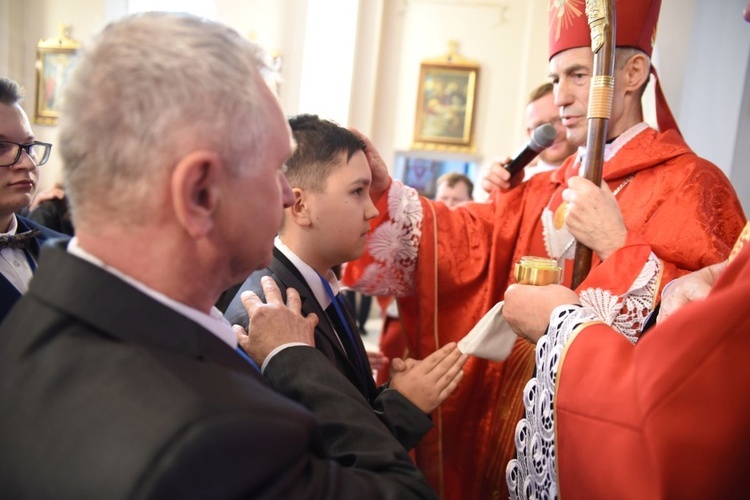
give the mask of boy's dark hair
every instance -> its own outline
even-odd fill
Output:
[[[20,102],[23,97],[23,93],[16,82],[5,77],[0,77],[0,104],[11,106]]]
[[[349,130],[332,121],[320,119],[317,115],[304,114],[289,118],[289,122],[297,147],[294,153],[287,162],[286,176],[290,186],[320,192],[325,188],[325,182],[341,153],[345,151],[347,162],[358,151],[365,151],[365,143]]]

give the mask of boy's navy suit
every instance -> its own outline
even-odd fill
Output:
[[[359,353],[358,359],[351,359],[339,341],[332,325],[336,320],[335,313],[329,315],[322,309],[301,273],[280,250],[274,247],[272,263],[266,268],[251,274],[241,286],[227,309],[225,316],[231,323],[247,327],[248,317],[239,297],[243,291],[252,291],[265,301],[260,281],[263,276],[271,276],[279,287],[286,301],[286,288],[293,288],[298,291],[302,301],[302,315],[316,314],[319,320],[315,330],[315,347],[323,353],[357,388],[370,402],[373,409],[381,420],[406,449],[412,449],[432,427],[432,422],[429,416],[423,412],[397,391],[384,386],[379,388],[375,385],[367,355],[348,303],[344,310],[350,329],[354,333],[355,347]],[[345,332],[339,331],[341,342],[350,342]],[[358,367],[359,359],[363,362],[365,368]]]

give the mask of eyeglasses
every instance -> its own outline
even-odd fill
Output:
[[[0,167],[9,167],[16,164],[20,160],[22,152],[25,151],[37,167],[45,164],[48,160],[51,152],[52,144],[35,141],[34,143],[22,144],[9,141],[0,141]]]

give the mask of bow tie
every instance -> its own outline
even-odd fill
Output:
[[[35,238],[41,234],[40,229],[35,229],[15,235],[4,235],[0,236],[0,250],[7,248],[20,249],[28,249],[32,247]]]

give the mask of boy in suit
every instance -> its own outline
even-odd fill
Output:
[[[29,282],[36,268],[41,244],[47,239],[64,236],[15,213],[29,206],[38,187],[39,167],[47,162],[52,145],[35,141],[28,118],[21,106],[22,94],[16,82],[4,77],[0,79],[0,322],[27,289]]]
[[[432,426],[429,415],[456,387],[462,376],[461,368],[466,359],[452,343],[423,360],[394,360],[395,373],[390,384],[379,388],[375,386],[370,365],[349,304],[339,295],[340,285],[332,268],[363,255],[370,226],[369,221],[378,214],[369,196],[371,174],[364,151],[364,143],[352,132],[330,121],[322,120],[313,115],[300,115],[289,120],[297,148],[287,163],[286,175],[294,194],[294,203],[286,209],[279,235],[276,239],[272,265],[249,276],[240,288],[227,310],[226,317],[233,323],[247,326],[247,317],[242,296],[247,291],[262,296],[261,277],[272,276],[282,291],[290,287],[300,291],[303,313],[315,313],[320,320],[315,330],[315,345],[352,383],[367,399],[376,413],[407,450],[413,448]]]

